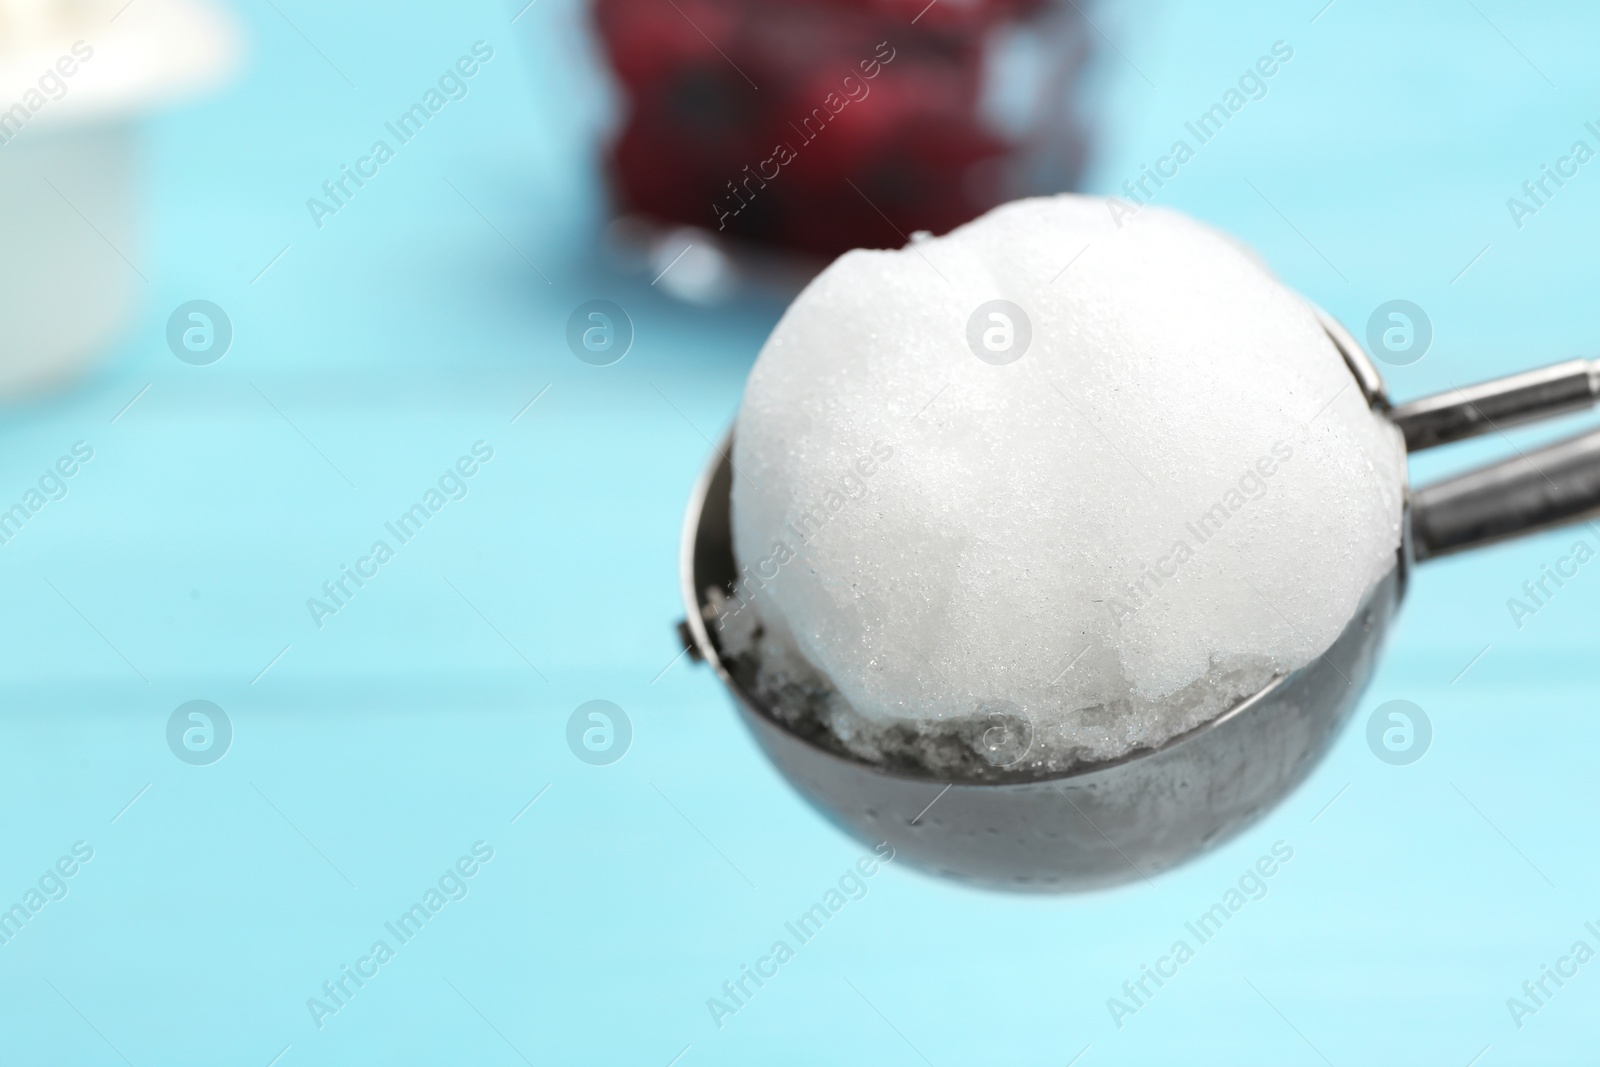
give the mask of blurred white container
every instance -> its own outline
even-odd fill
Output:
[[[139,184],[139,120],[158,105],[221,81],[235,66],[238,48],[232,21],[209,0],[0,0],[0,243],[0,400],[54,388],[75,379],[116,337],[138,305],[148,281],[141,258],[144,200]]]

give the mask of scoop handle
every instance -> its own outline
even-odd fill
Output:
[[[1577,359],[1473,385],[1390,408],[1387,416],[1401,429],[1410,452],[1446,444],[1510,426],[1584,409],[1600,400],[1600,361]]]
[[[1600,430],[1593,430],[1531,452],[1415,490],[1411,496],[1411,533],[1413,558],[1420,561],[1600,515]]]

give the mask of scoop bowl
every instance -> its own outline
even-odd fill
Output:
[[[1409,491],[1394,567],[1369,590],[1334,644],[1312,663],[1277,678],[1221,715],[1158,746],[1114,760],[1078,765],[1057,776],[1021,782],[977,783],[909,776],[825,749],[787,728],[729,668],[710,621],[718,616],[710,592],[731,589],[737,577],[731,530],[731,441],[725,441],[697,483],[686,513],[680,574],[688,615],[681,632],[691,654],[709,665],[733,695],[743,721],[779,772],[828,819],[865,844],[889,843],[908,864],[971,885],[1024,892],[1080,891],[1149,878],[1231,838],[1264,816],[1309,776],[1335,742],[1375,670],[1381,645],[1403,597],[1410,569],[1420,560],[1587,517],[1600,509],[1600,430],[1419,490]],[[1392,408],[1380,376],[1356,341],[1326,314],[1323,323],[1371,407],[1399,427],[1411,452],[1582,407],[1600,398],[1600,373],[1586,361],[1571,362]]]

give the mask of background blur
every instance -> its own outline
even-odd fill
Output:
[[[106,331],[71,385],[15,399],[0,413],[0,507],[45,500],[0,547],[1,906],[44,900],[0,947],[0,1060],[60,1064],[567,1063],[992,1063],[1573,1064],[1590,1062],[1600,963],[1591,961],[1518,1027],[1506,1002],[1600,925],[1600,859],[1594,852],[1598,562],[1517,626],[1506,601],[1594,529],[1559,532],[1419,568],[1381,671],[1337,749],[1299,794],[1237,840],[1180,870],[1099,895],[1033,899],[970,892],[890,864],[720,1030],[706,1008],[864,853],[800,802],[754,747],[710,673],[678,655],[677,539],[685,499],[784,300],[782,287],[719,289],[658,276],[660,251],[611,229],[602,150],[626,118],[586,8],[563,0],[416,6],[241,0],[200,40],[156,34],[180,55],[233,55],[147,103],[68,116],[131,142],[111,155],[45,152],[87,81],[46,104],[0,152],[6,291],[0,361],[18,362],[49,339]],[[1237,234],[1359,336],[1384,301],[1412,300],[1433,324],[1425,359],[1382,369],[1397,400],[1585,353],[1600,335],[1592,241],[1600,218],[1600,162],[1588,162],[1519,226],[1506,202],[1600,125],[1599,12],[1577,2],[1300,0],[1290,3],[1102,3],[1086,8],[1084,71],[1068,84],[1087,144],[1081,188],[1118,192],[1280,40],[1294,56],[1156,198]],[[1279,840],[1294,859],[1120,1029],[1106,1006]],[[306,604],[359,559],[479,441],[494,451],[427,525],[320,620]],[[1409,766],[1381,762],[1364,739],[1368,712],[1393,698],[1416,702],[1432,721],[1431,748]],[[573,310],[596,298],[624,308],[634,337],[620,363],[592,366],[566,343]],[[593,766],[568,746],[568,717],[589,699],[614,701],[632,724],[623,759]],[[494,853],[404,946],[385,930],[480,841]],[[493,53],[403,146],[385,130],[479,42]],[[213,701],[232,727],[224,758],[200,765],[168,721],[190,700]],[[396,954],[319,1025],[307,1003],[382,938]],[[382,138],[396,151],[330,215],[306,206]],[[1507,451],[1499,438],[1430,454],[1412,466],[1419,483]],[[133,4],[85,9],[85,42],[154,15]],[[54,51],[6,71],[4,109],[57,58]],[[232,338],[214,363],[216,317],[169,319],[197,299],[222,309]],[[694,31],[742,59],[713,18]],[[1572,429],[1566,424],[1512,435],[1519,447]],[[891,223],[858,243],[899,245]],[[868,121],[875,97],[838,115]]]

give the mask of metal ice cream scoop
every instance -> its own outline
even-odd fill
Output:
[[[1438,556],[1589,517],[1600,511],[1600,429],[1407,493],[1403,539],[1392,570],[1370,590],[1335,643],[1315,661],[1272,682],[1218,717],[1159,746],[1036,780],[984,784],[911,776],[830,751],[792,731],[730,672],[708,621],[717,617],[711,594],[731,588],[738,573],[732,550],[729,447],[713,457],[688,505],[681,554],[681,576],[688,617],[683,629],[692,654],[709,664],[732,692],[747,727],[791,784],[832,821],[867,844],[889,842],[899,858],[937,874],[986,887],[1045,892],[1095,888],[1149,876],[1225,841],[1258,820],[1306,778],[1329,750],[1374,671],[1382,640],[1402,598],[1411,566]],[[1587,407],[1600,399],[1600,362],[1575,360],[1391,408],[1376,368],[1345,329],[1324,313],[1323,323],[1373,410],[1395,423],[1411,452]]]

